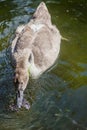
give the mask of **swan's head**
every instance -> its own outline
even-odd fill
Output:
[[[18,67],[15,71],[14,79],[16,94],[16,100],[18,108],[21,108],[23,101],[23,95],[24,91],[27,86],[29,79],[29,75],[27,71],[27,70],[19,68]]]
[[[15,70],[14,78],[15,88],[16,90],[20,90],[24,91],[28,83],[29,78],[29,74],[27,70],[26,69],[18,68]]]
[[[14,74],[14,81],[16,90],[23,90],[24,91],[28,83],[29,77],[29,68],[32,63],[33,65],[34,60],[33,55],[31,51],[32,50],[26,49],[22,51],[20,51],[20,53],[19,58],[18,56],[14,56],[18,58],[15,58],[17,59],[16,64],[16,66]]]

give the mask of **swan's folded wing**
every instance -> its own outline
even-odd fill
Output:
[[[30,27],[26,26],[24,30],[22,31],[17,40],[14,50],[14,52],[18,50],[21,50],[22,48],[22,50],[27,48],[31,48],[32,43],[33,39],[34,33],[32,29]]]

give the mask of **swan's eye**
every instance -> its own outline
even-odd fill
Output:
[[[32,55],[30,54],[28,61],[29,60],[30,63],[32,60]]]
[[[20,84],[23,85],[23,81],[21,81]]]

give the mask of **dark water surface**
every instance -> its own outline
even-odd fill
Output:
[[[87,130],[87,4],[86,0],[44,0],[46,3],[50,13],[51,13],[53,22],[59,29],[63,37],[67,38],[69,41],[62,41],[60,54],[57,66],[53,70],[48,73],[43,74],[38,80],[31,81],[27,88],[25,93],[26,97],[31,103],[31,108],[29,111],[25,110],[22,110],[18,112],[14,112],[8,111],[8,106],[13,100],[15,96],[14,90],[14,86],[12,80],[13,72],[12,68],[10,64],[10,60],[8,54],[8,48],[14,36],[15,29],[19,25],[27,23],[31,17],[37,6],[42,0],[0,0],[0,130]]]

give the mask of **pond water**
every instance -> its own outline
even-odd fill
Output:
[[[60,31],[62,36],[68,39],[67,41],[62,40],[61,46],[60,55],[57,61],[57,65],[49,72],[44,74],[38,79],[30,82],[26,90],[25,95],[28,100],[31,104],[31,107],[29,111],[23,109],[18,112],[12,112],[7,109],[9,105],[15,97],[14,86],[12,81],[13,71],[10,62],[8,49],[14,36],[14,32],[18,25],[24,24],[28,22],[35,10],[37,6],[42,0],[0,0],[0,130],[65,130],[87,130],[87,4],[86,0],[47,0],[43,0],[46,4],[52,16],[53,25],[54,23]]]

